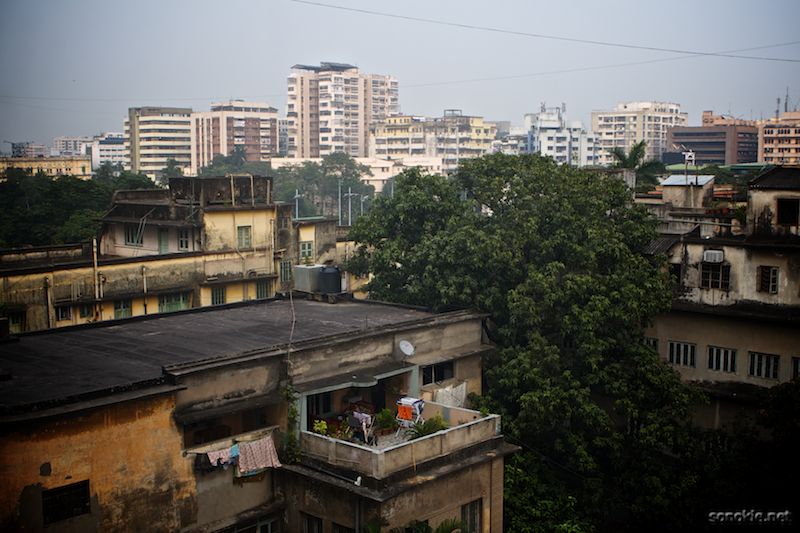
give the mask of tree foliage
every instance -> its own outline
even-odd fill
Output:
[[[626,153],[622,148],[616,147],[610,152],[615,161],[614,167],[633,170],[636,172],[637,188],[641,188],[648,189],[658,184],[656,176],[664,173],[666,169],[663,163],[657,160],[645,160],[646,154],[646,141],[643,140],[633,145],[630,151]]]
[[[639,252],[655,235],[655,222],[645,210],[632,204],[631,194],[620,179],[558,165],[537,155],[511,156],[496,154],[463,162],[454,180],[409,171],[397,178],[394,198],[380,198],[369,215],[357,223],[350,235],[361,245],[349,268],[374,274],[368,288],[374,298],[445,309],[451,306],[473,306],[490,313],[495,323],[490,332],[500,348],[485,365],[490,407],[504,415],[504,431],[511,439],[524,445],[522,462],[533,465],[538,455],[571,475],[568,492],[563,481],[549,482],[546,477],[530,484],[525,469],[508,469],[509,483],[524,485],[525,502],[511,500],[511,522],[537,517],[565,531],[585,531],[587,522],[608,527],[633,523],[657,526],[691,481],[674,469],[663,452],[684,439],[692,395],[673,371],[642,343],[641,331],[653,314],[669,308],[670,283],[659,262],[645,257]],[[534,524],[530,530],[550,530]]]
[[[200,168],[198,175],[206,177],[223,176],[227,174],[234,174],[247,173],[257,175],[265,176],[269,174],[269,164],[266,162],[251,162],[246,160],[246,154],[243,146],[235,146],[229,155],[218,155],[214,157],[210,165]]]
[[[0,183],[0,247],[13,247],[27,245],[49,245],[83,241],[95,237],[99,229],[99,219],[111,206],[113,191],[121,189],[152,188],[156,186],[147,176],[131,173],[107,165],[100,168],[92,180],[83,180],[68,175],[54,179],[43,174],[31,175],[19,170],[10,170],[6,176],[6,181]]]
[[[274,178],[276,199],[293,203],[296,191],[301,195],[299,216],[325,215],[338,217],[339,209],[339,188],[341,183],[343,223],[347,224],[348,208],[348,199],[345,195],[350,191],[354,195],[360,195],[349,200],[354,221],[360,210],[360,197],[374,197],[374,187],[361,181],[362,176],[371,175],[369,168],[356,162],[353,158],[343,153],[335,153],[323,157],[320,163],[306,161],[301,164],[272,170],[271,174]]]

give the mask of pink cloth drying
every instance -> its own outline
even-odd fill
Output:
[[[244,474],[269,467],[276,468],[281,466],[274,444],[271,436],[265,436],[260,439],[249,442],[239,442],[239,469],[240,473]]]

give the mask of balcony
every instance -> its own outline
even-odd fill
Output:
[[[326,463],[335,467],[348,470],[377,479],[383,479],[406,469],[415,467],[424,462],[446,456],[456,451],[491,440],[500,434],[500,416],[494,414],[483,416],[479,412],[463,408],[450,407],[434,402],[426,402],[422,417],[429,419],[438,415],[448,424],[448,428],[426,436],[409,441],[403,430],[384,437],[379,437],[376,445],[370,445],[342,440],[306,431],[301,432],[301,451],[304,457]]]

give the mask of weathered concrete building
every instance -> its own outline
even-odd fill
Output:
[[[22,332],[213,305],[268,298],[290,289],[292,264],[327,260],[335,256],[335,220],[293,221],[291,205],[272,201],[272,178],[243,175],[214,178],[177,178],[170,180],[169,189],[122,191],[115,193],[112,208],[105,216],[97,250],[93,250],[91,244],[6,250],[0,253],[0,315],[8,317],[12,331]],[[301,240],[308,248],[300,249]]]
[[[502,441],[499,416],[471,411],[463,405],[467,392],[481,392],[481,357],[491,346],[483,337],[483,315],[465,311],[436,314],[410,308],[373,303],[344,302],[336,304],[284,300],[240,304],[27,334],[0,342],[0,476],[0,529],[67,531],[242,531],[257,526],[259,531],[361,531],[368,523],[400,528],[415,519],[434,525],[447,518],[463,518],[469,531],[502,532],[503,457],[516,449]],[[448,428],[408,441],[401,431],[364,442],[346,434],[348,412],[376,413],[408,397],[427,399],[422,417],[442,416]],[[244,448],[257,445],[280,450],[281,461],[244,472]],[[241,453],[238,464],[213,466],[207,459],[234,448]],[[330,429],[325,435],[310,430],[324,420]]]
[[[725,410],[719,398],[733,399],[745,397],[756,387],[768,387],[800,377],[800,235],[800,167],[775,167],[749,182],[746,225],[738,235],[733,232],[732,215],[707,214],[705,222],[682,234],[665,234],[651,246],[651,253],[665,253],[676,284],[676,292],[671,311],[656,318],[654,324],[646,330],[647,342],[677,369],[684,379],[699,383],[717,398],[707,414],[709,424],[718,427],[732,422],[738,410]]]

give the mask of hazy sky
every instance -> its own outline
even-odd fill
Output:
[[[281,0],[245,1],[1,0],[0,17],[0,140],[50,143],[58,135],[91,135],[104,131],[120,131],[128,106],[171,105],[207,110],[211,101],[233,97],[262,100],[284,112],[287,74],[294,63],[349,62],[368,72],[392,74],[399,79],[401,111],[411,114],[439,115],[445,107],[521,125],[523,113],[536,111],[542,101],[554,106],[566,102],[568,118],[589,122],[591,109],[608,109],[623,100],[664,100],[680,103],[696,125],[704,108],[751,119],[771,115],[789,86],[791,108],[800,105],[800,63],[703,56],[592,70],[573,70],[673,58],[682,54],[560,41],[377,16]],[[323,3],[504,30],[671,49],[721,53],[799,40],[800,0],[605,1],[319,0]],[[800,44],[740,52],[751,55],[800,59]]]

